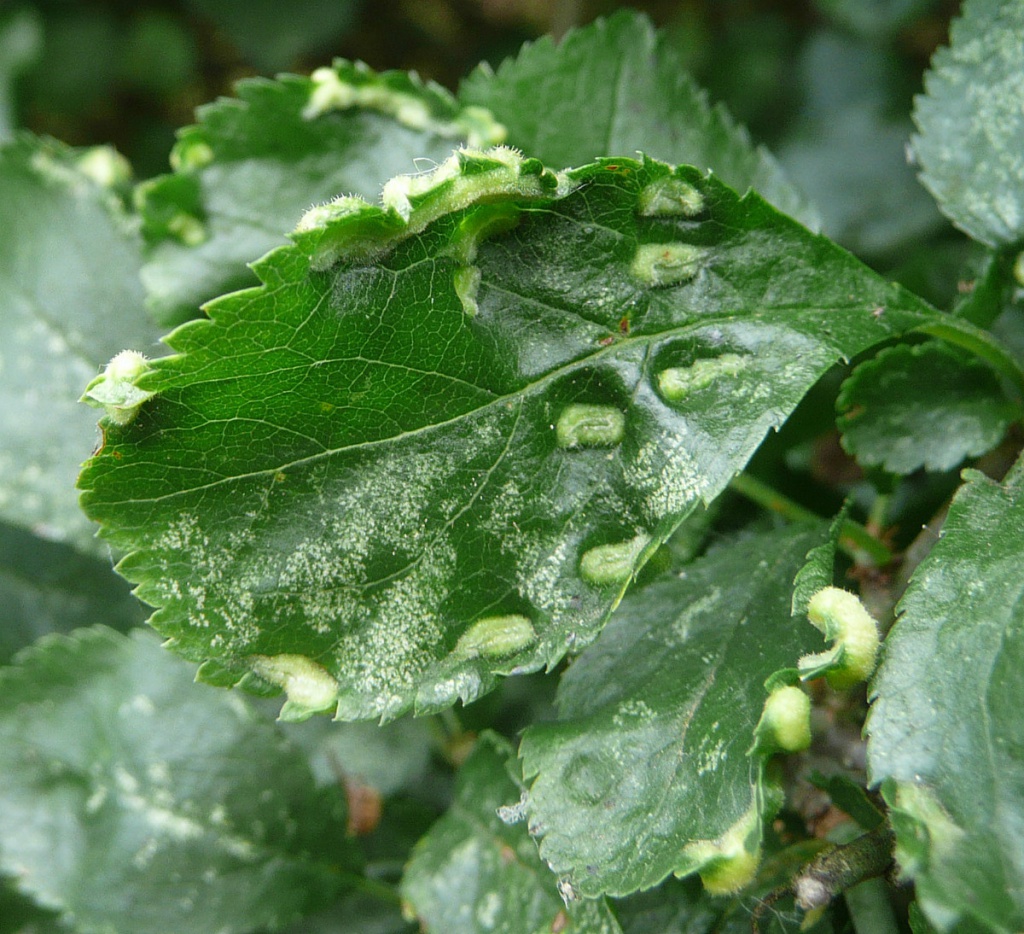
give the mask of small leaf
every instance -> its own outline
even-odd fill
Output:
[[[528,801],[531,831],[539,838],[544,859],[584,895],[623,895],[658,884],[666,875],[699,872],[712,890],[726,891],[750,880],[757,865],[764,818],[773,810],[774,794],[762,775],[766,754],[747,755],[766,697],[763,682],[778,669],[790,666],[815,641],[811,627],[794,625],[790,615],[791,580],[820,532],[795,527],[725,545],[687,567],[685,575],[665,577],[626,599],[595,644],[580,656],[562,678],[558,694],[559,720],[529,727],[520,746],[525,779],[532,780]]]
[[[974,471],[965,472],[966,482],[954,499],[940,539],[918,569],[899,607],[900,615],[886,642],[883,661],[872,687],[873,704],[868,721],[868,765],[872,783],[882,783],[897,836],[897,858],[905,876],[914,880],[920,906],[939,931],[954,929],[957,920],[992,931],[1016,931],[1024,927],[1024,877],[1019,828],[1024,820],[1024,738],[1020,713],[1024,706],[1024,477],[1024,462],[1019,462],[1001,485]]]
[[[1005,396],[997,376],[982,362],[937,341],[891,347],[857,367],[843,385],[837,400],[838,421],[844,448],[866,466],[880,466],[893,473],[908,474],[922,467],[937,471],[953,469],[966,458],[983,454],[999,443],[1010,424],[1022,415],[1018,407]]]
[[[375,199],[382,184],[417,160],[440,163],[460,141],[482,146],[502,141],[504,130],[479,108],[460,108],[446,90],[399,72],[378,73],[362,64],[337,60],[332,68],[319,69],[311,78],[284,74],[276,80],[248,79],[236,84],[236,97],[200,107],[198,124],[181,130],[172,158],[176,172],[142,184],[137,195],[150,245],[143,273],[150,307],[158,320],[171,325],[197,316],[200,304],[226,292],[257,283],[247,264],[281,243],[310,205],[348,191]]]
[[[192,683],[192,669],[161,650],[152,635],[137,629],[130,639],[104,629],[85,629],[68,636],[49,637],[21,655],[17,665],[0,671],[0,791],[0,870],[41,905],[64,912],[82,934],[119,931],[145,934],[187,929],[195,934],[248,931],[260,925],[274,928],[331,900],[359,860],[345,837],[345,803],[336,789],[317,791],[304,760],[271,725],[258,720],[238,698]]]
[[[565,904],[555,877],[542,863],[523,823],[507,824],[498,817],[498,808],[519,799],[520,789],[508,771],[516,765],[509,744],[495,734],[485,732],[460,772],[453,805],[414,849],[403,880],[402,893],[426,931],[450,934],[516,934],[557,931],[567,934],[621,934],[620,927],[603,901]]]
[[[580,166],[602,155],[643,151],[666,162],[691,164],[712,172],[740,193],[751,187],[782,211],[815,228],[818,212],[789,180],[769,152],[753,144],[746,130],[737,124],[722,105],[711,106],[705,93],[695,85],[678,53],[664,36],[655,32],[646,16],[623,10],[612,17],[570,32],[559,44],[548,36],[524,47],[517,57],[504,61],[496,73],[482,65],[463,82],[458,95],[463,102],[488,108],[508,130],[508,142],[554,167]],[[677,197],[660,200],[681,215],[693,209],[693,202]]]
[[[794,580],[792,611],[793,617],[803,617],[807,612],[808,605],[813,595],[834,583],[836,554],[844,523],[848,515],[851,504],[849,499],[833,520],[830,526],[828,539],[810,550],[806,556],[806,561],[797,574]]]
[[[950,46],[938,49],[925,76],[926,95],[918,96],[913,117],[921,133],[911,143],[922,167],[921,180],[937,199],[940,209],[959,227],[975,239],[995,248],[1012,244],[1024,237],[1024,184],[1021,180],[1021,153],[1024,148],[1024,115],[1019,104],[1024,91],[1024,7],[1016,0],[965,0],[960,17],[952,22]]]
[[[131,594],[124,580],[114,573],[108,561],[85,555],[70,546],[47,541],[14,526],[0,524],[0,664],[6,664],[16,652],[41,636],[51,632],[67,632],[74,628],[89,625],[99,618],[112,628],[124,630],[144,622],[144,608]]]
[[[557,176],[533,160],[501,150],[461,151],[432,172],[387,183],[387,207],[345,198],[313,210],[290,246],[269,254],[256,268],[265,286],[225,297],[210,306],[210,320],[189,323],[167,338],[177,355],[153,362],[139,387],[153,394],[130,425],[107,427],[105,445],[82,474],[83,504],[114,546],[133,552],[119,567],[157,611],[152,624],[218,684],[232,684],[276,656],[304,656],[336,681],[339,719],[392,718],[409,709],[431,712],[490,691],[500,675],[539,670],[592,640],[642,564],[702,502],[713,499],[833,362],[937,317],[925,304],[883,281],[841,250],[778,214],[754,193],[741,199],[713,176],[648,160],[610,159]],[[634,268],[639,249],[676,242],[701,252],[700,270],[683,281],[660,282]],[[700,218],[637,215],[644,191],[669,179],[691,185],[705,201]],[[454,274],[470,265],[480,270],[474,308],[467,308]],[[658,375],[695,367],[700,375],[668,399]]]
[[[113,196],[80,170],[84,155],[54,142],[23,136],[0,149],[0,229],[6,231],[5,246],[0,252],[0,319],[4,324],[4,341],[0,353],[0,518],[88,552],[101,553],[88,522],[84,521],[72,486],[84,452],[97,436],[93,416],[76,403],[83,387],[112,356],[126,345],[148,351],[157,335],[146,322],[139,274],[142,243]]]

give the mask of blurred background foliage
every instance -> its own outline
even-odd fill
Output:
[[[824,231],[869,261],[894,269],[928,297],[949,296],[949,281],[935,281],[932,263],[921,273],[915,245],[949,233],[905,158],[911,101],[933,49],[945,39],[957,0],[652,0],[630,4],[596,0],[106,0],[7,0],[0,11],[0,139],[20,126],[77,145],[112,143],[129,158],[139,179],[164,172],[175,129],[192,121],[196,105],[229,93],[238,78],[289,71],[305,73],[337,56],[363,60],[377,69],[411,69],[452,89],[481,61],[496,66],[525,42],[547,32],[557,35],[625,5],[644,10],[682,52],[697,80],[773,151],[821,212]]]

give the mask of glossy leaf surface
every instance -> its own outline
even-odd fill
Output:
[[[922,169],[921,180],[934,195],[944,213],[961,229],[988,246],[1005,246],[1024,238],[1024,114],[1019,106],[1024,90],[1024,6],[1014,0],[965,0],[960,17],[952,23],[950,46],[939,49],[925,78],[926,94],[917,98],[914,117],[921,134],[912,143]]]
[[[872,781],[881,785],[893,812],[898,859],[905,875],[915,880],[919,904],[939,931],[951,930],[962,917],[967,930],[1016,931],[1024,925],[1024,855],[1018,830],[1024,817],[1024,739],[1020,713],[1024,704],[1024,467],[1020,462],[1001,485],[973,471],[951,505],[941,538],[917,570],[899,608],[901,614],[886,641],[883,662],[871,688],[874,700],[867,726],[869,766]]]
[[[499,674],[536,670],[591,641],[641,563],[701,501],[713,499],[830,365],[935,317],[927,305],[883,281],[841,250],[778,214],[754,194],[744,198],[693,169],[616,158],[556,178],[505,151],[494,155],[467,152],[429,176],[395,184],[419,189],[410,218],[348,199],[318,212],[295,246],[273,252],[256,267],[265,286],[223,298],[210,308],[211,320],[188,324],[167,339],[178,355],[156,363],[140,385],[156,394],[128,426],[106,425],[106,445],[82,474],[83,504],[114,546],[132,552],[119,568],[159,610],[151,621],[177,651],[207,664],[201,676],[228,685],[252,670],[297,690],[296,664],[314,690],[287,714],[327,710],[335,692],[339,718],[355,719],[437,709],[490,690]],[[531,197],[495,190],[497,177]]]
[[[626,598],[598,640],[563,675],[558,696],[559,720],[529,727],[521,744],[524,777],[530,784],[528,807],[531,830],[540,840],[542,857],[584,895],[625,895],[654,885],[670,874],[701,873],[706,882],[745,884],[754,874],[764,818],[772,811],[772,791],[764,785],[764,756],[747,754],[766,698],[764,681],[779,669],[793,668],[799,656],[820,643],[812,627],[791,618],[792,582],[811,545],[821,542],[823,531],[794,527],[724,545],[688,567],[684,575],[667,577]]]
[[[497,809],[517,804],[521,787],[510,777],[509,766],[516,767],[510,745],[495,734],[484,734],[461,770],[452,808],[415,847],[403,881],[402,894],[427,931],[442,934],[544,934],[553,930],[573,934],[620,934],[621,929],[603,901],[575,903],[567,907],[558,891],[556,878],[542,862],[522,820],[508,825],[498,816]]]
[[[694,83],[673,44],[638,13],[626,11],[569,33],[559,44],[546,36],[527,46],[515,57],[504,62],[495,73],[485,66],[478,69],[460,86],[459,100],[489,109],[508,130],[508,142],[554,167],[578,166],[604,155],[631,154],[639,150],[664,161],[708,169],[741,193],[752,187],[782,211],[814,227],[818,221],[817,211],[791,182],[770,153],[757,146],[721,105],[711,106],[705,92]]]
[[[0,870],[42,906],[60,911],[78,932],[153,934],[185,929],[197,934],[274,928],[329,901],[359,861],[345,834],[345,803],[337,790],[317,791],[303,756],[285,742],[273,725],[257,719],[238,697],[193,684],[191,668],[162,650],[152,635],[138,630],[129,638],[105,629],[90,629],[40,642],[0,675]]]
[[[983,454],[1000,442],[1009,425],[1021,415],[1020,411],[1005,395],[994,372],[983,363],[935,341],[914,346],[902,345],[885,349],[874,358],[860,365],[844,384],[837,402],[843,446],[864,466],[880,466],[893,473],[908,474],[922,467],[938,471],[953,469],[966,458]]]
[[[83,154],[53,142],[24,136],[0,149],[0,228],[8,232],[0,245],[0,317],[4,337],[0,352],[0,518],[87,551],[99,552],[89,522],[82,516],[73,487],[82,456],[96,440],[95,417],[76,402],[84,386],[113,355],[127,345],[150,353],[156,334],[146,322],[138,273],[141,263],[141,241],[110,194],[80,169]],[[112,151],[94,150],[102,161],[116,159]],[[96,273],[110,268],[110,275]]]
[[[502,131],[484,114],[465,113],[445,90],[400,72],[376,73],[367,67],[339,60],[332,69],[320,69],[311,77],[284,75],[275,80],[249,79],[236,85],[236,95],[199,108],[199,124],[183,129],[172,158],[177,172],[143,184],[139,196],[147,237],[151,243],[143,273],[150,306],[158,320],[171,325],[198,316],[200,304],[226,292],[257,283],[247,264],[281,243],[310,205],[348,192],[375,199],[383,183],[394,174],[411,171],[415,160],[440,163],[458,143],[488,144],[502,141]]]

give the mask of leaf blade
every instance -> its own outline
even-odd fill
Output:
[[[721,862],[750,853],[754,873],[763,820],[772,812],[773,792],[762,774],[765,754],[747,755],[766,697],[764,682],[779,669],[792,669],[798,656],[818,642],[810,627],[791,620],[791,584],[811,544],[821,541],[821,531],[796,527],[726,545],[689,566],[685,577],[668,577],[626,599],[596,642],[577,659],[559,684],[559,720],[529,727],[520,747],[524,776],[530,783],[528,803],[532,832],[539,837],[542,857],[584,894],[621,896],[656,885],[669,874],[686,875],[698,871],[714,885]],[[643,770],[629,767],[643,761]]]
[[[1020,676],[1022,582],[1020,572],[1024,526],[1023,471],[1019,463],[1001,485],[972,470],[952,503],[942,536],[918,570],[899,607],[901,615],[885,643],[883,662],[872,686],[873,703],[867,724],[869,772],[873,783],[880,783],[892,808],[902,870],[916,880],[920,905],[932,922],[945,931],[959,916],[1001,931],[1016,929],[1024,916],[1024,875],[1017,838],[1007,834],[1020,810],[1019,787],[1024,768],[1019,751],[1019,707],[1024,691]]]
[[[1016,102],[1020,99],[1024,69],[1024,16],[1019,5],[1005,0],[968,0],[951,27],[951,43],[935,54],[930,71],[925,74],[926,94],[917,98],[913,117],[921,133],[911,141],[922,168],[921,180],[953,223],[972,237],[992,247],[1008,246],[1024,237],[1024,191],[1020,184],[1019,153],[1024,142],[1024,119]]]
[[[1,671],[0,727],[4,809],[0,821],[0,867],[40,904],[74,916],[76,930],[160,932],[184,922],[195,932],[242,931],[264,924],[273,927],[322,903],[339,891],[339,879],[359,865],[358,855],[344,838],[345,802],[337,793],[316,792],[307,768],[273,729],[233,698],[193,684],[190,669],[160,649],[150,634],[137,629],[130,638],[99,627],[47,638],[21,655],[17,664]],[[261,759],[261,772],[249,769],[250,755]]]
[[[374,209],[341,203],[341,217],[298,236],[310,251],[337,249],[331,238],[355,244],[356,257],[318,272],[299,248],[281,248],[256,266],[265,286],[224,298],[210,308],[211,320],[188,324],[168,338],[177,355],[155,363],[144,388],[157,393],[129,426],[107,428],[107,444],[82,474],[83,504],[113,544],[132,552],[119,568],[158,609],[151,623],[196,662],[215,658],[241,678],[257,656],[303,655],[339,682],[339,718],[393,717],[406,710],[432,711],[490,690],[501,674],[537,670],[590,641],[645,559],[702,500],[712,500],[830,363],[933,318],[929,307],[883,282],[825,239],[814,237],[751,194],[742,199],[712,177],[646,160],[605,160],[564,176],[558,190],[527,200],[511,196],[519,224],[473,243],[474,261],[467,267],[465,237],[476,236],[479,204],[471,201],[421,227],[390,220],[384,254],[367,257],[361,226]],[[637,215],[641,192],[668,179],[695,188],[705,203],[701,218]],[[484,176],[443,165],[425,203]],[[458,159],[500,174],[517,162],[508,154],[460,154]],[[618,569],[615,581],[588,573],[584,553],[611,544],[620,550],[595,564]],[[477,309],[468,311],[455,277],[465,267],[479,270]],[[881,301],[890,309],[881,319],[870,312]]]

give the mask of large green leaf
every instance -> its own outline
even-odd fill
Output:
[[[952,23],[950,46],[937,50],[925,79],[926,94],[917,98],[914,115],[920,133],[912,143],[922,168],[921,179],[952,222],[976,239],[991,246],[1006,246],[1024,238],[1024,112],[1019,105],[1024,93],[1024,6],[1016,0],[965,0],[961,17]]]
[[[899,607],[901,615],[886,641],[884,659],[872,687],[874,701],[868,722],[868,762],[872,782],[880,782],[893,811],[898,858],[904,874],[914,879],[920,905],[936,929],[949,931],[961,917],[969,928],[1011,933],[1024,927],[1024,850],[1019,832],[1024,820],[1024,600],[1024,464],[1020,462],[1001,485],[972,470],[952,504],[941,537],[918,570]]]
[[[684,59],[667,38],[655,31],[647,18],[631,11],[621,11],[612,17],[571,32],[559,43],[546,36],[525,47],[516,58],[505,61],[496,72],[483,65],[464,81],[458,95],[466,103],[488,108],[508,130],[508,142],[554,167],[578,166],[604,155],[642,151],[661,160],[709,169],[740,193],[751,187],[781,210],[814,227],[819,217],[798,189],[793,186],[770,153],[752,143],[745,129],[737,125],[722,105],[712,106],[687,73]]]
[[[884,349],[874,358],[858,366],[844,383],[837,401],[838,421],[844,448],[866,466],[881,466],[894,473],[908,474],[922,467],[932,470],[950,470],[967,458],[983,454],[999,443],[1010,424],[1021,416],[1021,409],[1006,398],[996,374],[982,362],[935,341],[914,346],[902,345]]]
[[[211,320],[191,322],[167,339],[178,355],[156,362],[139,384],[155,394],[128,425],[106,424],[105,445],[82,473],[83,505],[112,544],[132,553],[119,567],[157,611],[151,622],[185,656],[203,662],[202,678],[229,685],[251,670],[293,694],[286,717],[334,707],[340,718],[393,717],[412,707],[424,712],[480,696],[504,673],[536,670],[591,642],[639,566],[701,501],[713,499],[832,363],[935,317],[927,305],[883,281],[840,249],[777,213],[754,193],[741,198],[712,176],[647,160],[608,159],[557,177],[503,149],[486,154],[463,152],[431,175],[396,180],[387,197],[403,209],[406,189],[415,205],[408,217],[349,198],[313,212],[291,248],[276,250],[255,267],[265,286],[226,297],[210,306]]]
[[[446,90],[401,72],[376,73],[364,65],[338,60],[332,68],[320,69],[310,77],[283,75],[276,80],[248,79],[236,85],[237,98],[223,99],[199,109],[200,123],[183,129],[171,158],[177,172],[140,185],[138,197],[150,245],[143,273],[150,307],[158,320],[170,324],[196,317],[202,303],[228,291],[254,284],[257,280],[246,264],[282,242],[311,204],[347,192],[375,198],[386,179],[408,170],[414,159],[440,163],[460,141],[482,146],[502,141],[505,132],[483,110],[460,108]]]
[[[761,843],[763,819],[771,812],[773,794],[764,781],[765,756],[747,754],[766,699],[764,681],[780,669],[794,667],[799,656],[821,644],[812,627],[791,617],[792,582],[810,546],[821,541],[823,531],[794,527],[721,547],[688,567],[684,576],[672,575],[626,599],[596,643],[580,656],[562,678],[558,696],[559,720],[529,727],[521,745],[524,778],[531,781],[528,802],[531,831],[539,838],[542,857],[580,893],[623,895],[655,885],[671,873],[683,875],[699,871],[712,889],[727,890],[752,879]]]
[[[448,812],[415,847],[403,880],[402,894],[426,931],[448,934],[543,934],[555,930],[570,934],[621,934],[621,929],[603,900],[564,905],[555,878],[541,860],[523,822],[508,824],[498,815],[498,808],[514,807],[520,796],[520,787],[509,774],[509,767],[516,765],[509,744],[494,733],[485,733],[460,771],[455,800]]]
[[[336,789],[317,791],[303,756],[285,742],[273,725],[258,719],[238,698],[193,683],[190,667],[161,650],[152,635],[137,629],[130,639],[105,629],[85,629],[70,636],[50,636],[22,654],[17,665],[0,671],[0,871],[44,907],[60,910],[78,932],[146,934],[188,929],[193,934],[248,931],[259,925],[275,928],[335,896],[358,861],[345,833],[345,801]]]
[[[92,530],[77,506],[73,483],[84,453],[97,437],[93,416],[76,403],[84,384],[126,343],[146,352],[155,339],[142,310],[143,297],[138,275],[141,262],[141,241],[110,195],[80,169],[85,158],[116,168],[116,155],[104,149],[80,154],[57,143],[23,136],[0,149],[0,229],[5,231],[0,248],[0,327],[4,336],[0,354],[0,519],[86,550],[97,551]]]
[[[14,653],[48,632],[64,632],[102,620],[107,625],[117,629],[126,629],[143,621],[145,616],[144,608],[131,595],[125,582],[114,573],[109,562],[86,555],[69,546],[46,541],[18,527],[0,524],[0,664],[8,662]]]

